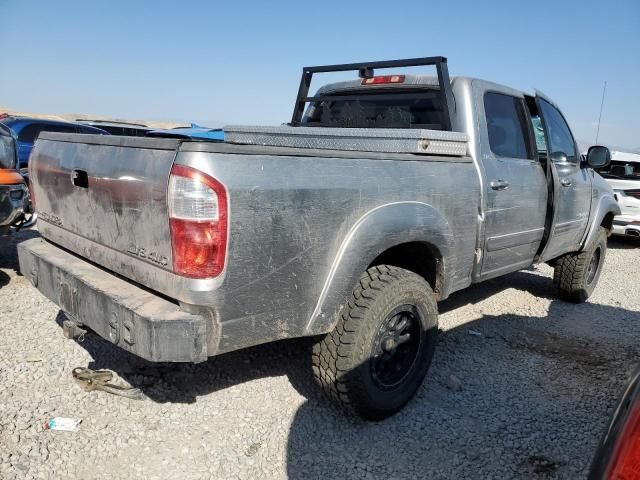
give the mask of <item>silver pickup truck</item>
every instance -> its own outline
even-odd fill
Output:
[[[596,287],[605,256],[606,240],[619,209],[607,183],[592,171],[610,160],[606,147],[592,147],[584,159],[558,106],[541,94],[531,95],[497,84],[472,78],[449,78],[445,57],[430,58],[304,68],[291,124],[279,127],[228,127],[223,142],[45,133],[39,137],[29,164],[42,237],[19,244],[20,267],[25,276],[75,323],[150,361],[201,362],[212,356],[266,342],[302,336],[315,337],[310,354],[316,380],[339,406],[366,419],[382,419],[398,411],[414,394],[427,373],[436,342],[438,322],[437,302],[468,285],[544,262],[555,265],[554,283],[563,299],[583,303]],[[313,97],[307,96],[314,72],[359,71],[359,79],[323,86]],[[377,69],[419,66],[434,65],[438,76],[400,74],[376,75]],[[536,143],[535,129],[545,132]]]

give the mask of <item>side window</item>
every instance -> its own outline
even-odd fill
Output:
[[[16,156],[14,139],[3,131],[4,130],[0,129],[0,169],[13,169],[15,165]]]
[[[42,127],[42,131],[52,132],[65,133],[77,133],[76,127],[74,126],[60,125],[45,125]]]
[[[18,141],[26,143],[33,143],[40,131],[41,125],[37,124],[30,124],[21,129],[18,135]]]
[[[512,158],[532,159],[533,157],[526,116],[522,100],[512,96],[499,93],[489,92],[484,95],[484,105],[490,146],[491,150],[496,156]]]
[[[559,111],[549,103],[544,100],[540,99],[540,106],[548,134],[548,139],[550,155],[551,159],[555,162],[562,162],[567,161],[573,163],[578,163],[578,156],[575,147],[575,143],[568,125]]]
[[[546,154],[547,150],[546,138],[545,137],[544,130],[540,116],[536,115],[531,116],[531,121],[534,133],[537,148],[538,152]]]

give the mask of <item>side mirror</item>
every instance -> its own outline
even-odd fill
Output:
[[[588,151],[587,156],[586,162],[588,166],[592,168],[597,169],[605,167],[609,165],[611,161],[611,155],[610,151],[607,147],[601,146],[591,146]]]

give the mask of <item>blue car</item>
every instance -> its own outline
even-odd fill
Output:
[[[147,132],[146,136],[153,137],[163,137],[189,139],[211,141],[216,142],[220,142],[224,141],[224,131],[221,129],[206,127],[191,123],[190,127],[178,127],[170,129],[160,129]]]
[[[0,117],[0,122],[11,130],[17,138],[18,156],[19,168],[26,168],[28,164],[28,159],[34,144],[40,132],[51,132],[74,133],[109,135],[109,133],[104,130],[94,127],[77,123],[44,119],[25,117],[17,117],[6,115]]]

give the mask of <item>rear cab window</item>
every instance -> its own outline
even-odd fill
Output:
[[[395,89],[386,91],[389,95],[388,99],[373,94],[383,93],[383,90],[351,90],[327,94],[333,98],[312,104],[301,122],[309,126],[352,128],[418,128],[442,130],[444,123],[444,112],[443,103],[438,89]]]
[[[528,125],[528,119],[522,99],[506,94],[494,92],[487,92],[484,96],[484,104],[490,149],[498,157],[522,159],[533,159],[533,149],[530,132]]]

